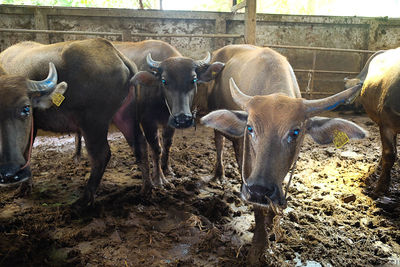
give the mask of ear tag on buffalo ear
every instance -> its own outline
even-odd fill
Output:
[[[212,77],[215,77],[217,73],[218,72],[212,71]]]
[[[333,142],[336,147],[336,148],[340,148],[344,146],[349,140],[349,138],[346,133],[341,131],[335,130],[333,134]]]
[[[52,97],[52,101],[58,108],[64,100],[66,98],[61,94],[57,93],[53,93],[55,94],[52,94],[51,99]]]

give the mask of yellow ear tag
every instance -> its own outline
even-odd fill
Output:
[[[52,94],[51,99],[52,97],[52,101],[58,108],[64,100],[66,98],[61,94],[57,93],[53,93],[55,94]]]
[[[349,138],[345,132],[340,131],[336,130],[333,134],[333,142],[336,147],[336,148],[340,148],[344,146],[349,140]]]
[[[214,77],[217,73],[214,71],[212,71],[212,76]]]

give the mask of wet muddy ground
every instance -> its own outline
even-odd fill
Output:
[[[215,156],[212,130],[200,126],[195,130],[177,131],[172,149],[172,166],[176,177],[169,177],[175,188],[154,190],[151,195],[143,195],[139,193],[141,183],[140,174],[125,140],[120,133],[114,132],[109,135],[112,157],[98,191],[95,206],[78,218],[69,207],[79,196],[89,175],[90,169],[86,153],[78,164],[73,160],[74,136],[41,136],[37,138],[33,152],[32,163],[34,186],[32,194],[26,197],[14,197],[15,188],[0,188],[0,266],[244,266],[251,240],[254,223],[251,205],[244,203],[239,197],[240,178],[230,144],[225,144],[226,179],[221,182],[206,182],[212,172]],[[307,137],[303,146],[289,193],[289,203],[280,222],[282,236],[278,241],[271,235],[271,247],[266,253],[265,264],[275,266],[364,266],[400,264],[400,201],[399,175],[400,167],[396,163],[392,172],[393,185],[388,196],[374,201],[370,196],[371,187],[378,177],[376,169],[380,154],[380,143],[377,127],[366,117],[347,117],[370,131],[370,137],[361,141],[352,141],[340,149],[331,146],[319,146]]]

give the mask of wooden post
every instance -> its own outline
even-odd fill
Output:
[[[48,30],[48,25],[47,14],[40,8],[36,8],[34,13],[34,17],[35,29],[38,30]],[[40,43],[47,44],[49,44],[49,35],[47,34],[36,34],[36,41]]]
[[[245,41],[247,44],[251,44],[255,45],[256,43],[256,0],[246,0],[247,3],[245,9]]]
[[[218,34],[226,34],[226,22],[225,18],[222,18],[220,17],[216,19],[215,24],[215,33]],[[213,49],[214,50],[218,49],[226,45],[226,43],[225,38],[214,38]]]

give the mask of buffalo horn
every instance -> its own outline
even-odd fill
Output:
[[[160,61],[156,61],[152,59],[151,54],[152,53],[149,53],[146,58],[147,63],[149,66],[149,67],[157,69],[159,68],[161,63]]]
[[[336,94],[332,96],[321,99],[315,100],[303,100],[306,107],[307,116],[310,117],[314,116],[324,111],[331,110],[337,107],[338,105],[346,103],[351,103],[359,94],[362,87],[362,83],[360,83],[348,89]]]
[[[38,94],[43,95],[50,94],[53,90],[54,88],[57,84],[57,78],[58,80],[57,71],[55,65],[51,62],[49,62],[49,73],[46,79],[39,81],[28,80],[27,83],[29,90],[34,93],[40,93]]]
[[[244,110],[247,104],[252,98],[252,97],[247,95],[242,92],[241,91],[235,83],[232,77],[229,80],[230,90],[232,97],[235,103],[241,107]]]
[[[207,54],[205,58],[204,59],[195,61],[195,65],[199,67],[203,66],[204,65],[209,64],[211,60],[211,57],[210,52],[207,51]]]

